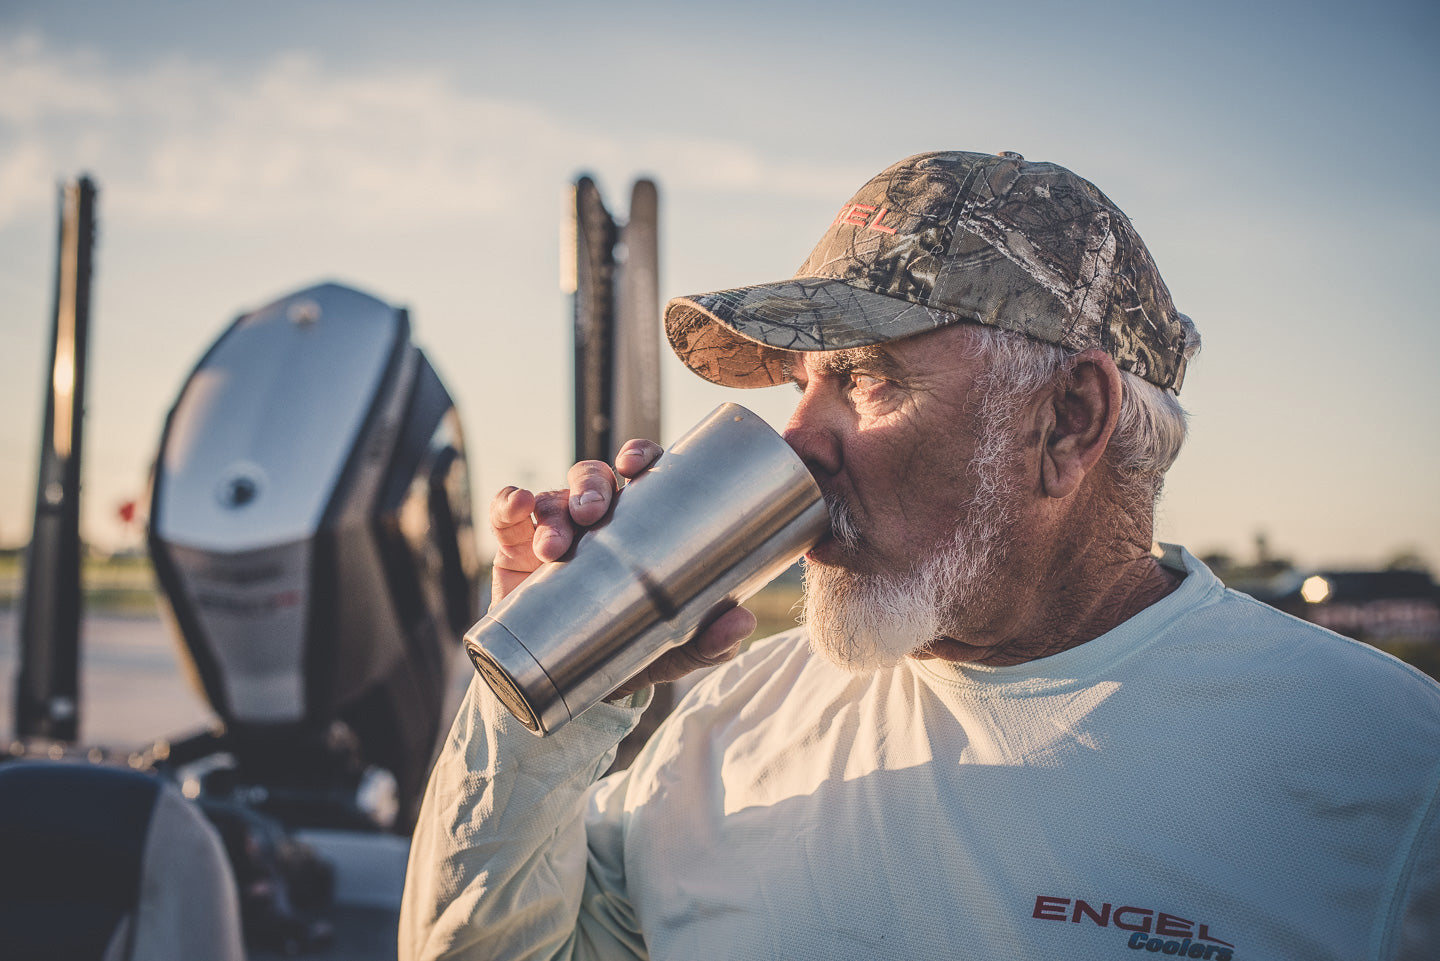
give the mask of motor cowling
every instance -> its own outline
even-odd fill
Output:
[[[425,355],[412,342],[407,312],[345,286],[323,283],[239,317],[209,349],[187,380],[167,420],[154,472],[149,537],[152,558],[194,675],[226,730],[226,747],[238,759],[237,781],[264,783],[276,797],[304,798],[348,788],[377,766],[394,774],[401,808],[400,829],[414,816],[441,722],[446,685],[461,635],[478,616],[478,568],[464,439],[452,399]]]

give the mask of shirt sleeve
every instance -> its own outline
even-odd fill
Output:
[[[473,679],[431,776],[412,841],[399,926],[400,961],[511,959],[598,959],[645,957],[643,947],[624,888],[620,789],[608,791],[600,804],[590,800],[591,787],[612,762],[618,742],[636,725],[649,699],[648,691],[618,704],[601,703],[542,739],[515,720],[478,677]],[[586,834],[594,834],[594,852]]]
[[[1434,956],[1436,945],[1440,940],[1440,794],[1432,790],[1431,802],[1422,813],[1419,828],[1407,862],[1401,872],[1402,880],[1395,910],[1395,929],[1392,935],[1395,946],[1393,956],[1386,952],[1383,956],[1392,956],[1398,961],[1423,961]]]

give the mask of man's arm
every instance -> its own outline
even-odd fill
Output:
[[[586,797],[594,780],[610,765],[616,743],[636,724],[645,704],[601,704],[543,740],[521,726],[478,679],[473,681],[432,776],[412,844],[400,925],[400,959],[643,958],[643,942],[635,930],[624,887],[619,827],[592,825],[595,842],[618,849],[590,852],[585,822]]]
[[[602,703],[541,739],[515,720],[478,678],[473,680],[432,774],[411,847],[400,925],[401,961],[438,958],[600,958],[645,956],[624,888],[623,837],[617,793],[598,792],[588,830],[583,816],[587,791],[613,760],[615,745],[633,728],[649,699],[649,686],[731,658],[755,626],[754,616],[738,606],[717,619],[701,636],[665,654],[611,697],[619,703]],[[581,529],[604,518],[617,487],[616,474],[632,478],[651,465],[662,449],[648,441],[629,441],[617,457],[616,472],[600,462],[581,462],[570,470],[567,489],[536,494],[510,486],[490,502],[490,522],[499,545],[492,570],[492,598],[497,603],[544,563],[561,558]]]
[[[1429,804],[1420,816],[1418,829],[1400,873],[1401,882],[1398,886],[1393,918],[1387,926],[1386,941],[1393,944],[1393,957],[1398,961],[1419,961],[1433,957],[1440,938],[1440,784],[1432,789]]]

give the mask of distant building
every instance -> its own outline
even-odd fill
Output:
[[[1374,644],[1409,642],[1440,643],[1440,588],[1428,572],[1413,570],[1344,571],[1340,570],[1305,571],[1274,563],[1249,567],[1234,567],[1220,575],[1227,585],[1282,610],[1340,634]]]
[[[1318,571],[1305,579],[1297,592],[1279,599],[1277,606],[1333,631],[1373,643],[1401,641],[1440,642],[1440,591],[1430,574],[1422,571],[1387,570],[1383,571]]]

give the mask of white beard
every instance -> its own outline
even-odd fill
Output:
[[[962,635],[955,616],[977,605],[999,564],[1009,520],[1017,500],[1013,473],[1006,471],[1010,439],[1002,429],[984,430],[972,463],[978,482],[951,540],[913,570],[866,573],[806,561],[804,569],[804,617],[812,650],[851,673],[869,673],[896,665],[902,658],[927,648],[937,637]],[[833,538],[849,552],[864,552],[864,541],[846,504],[828,497]]]
[[[895,665],[902,657],[920,650],[942,633],[931,571],[944,559],[937,555],[914,575],[860,574],[840,568],[806,562],[804,572],[804,616],[812,649],[835,665],[853,673],[869,673]]]

